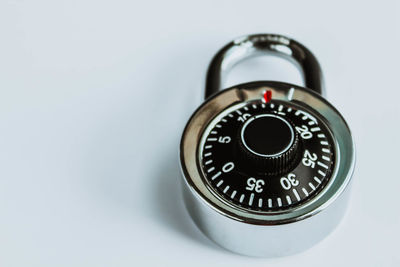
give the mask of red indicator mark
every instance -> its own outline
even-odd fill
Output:
[[[272,94],[271,90],[267,90],[266,92],[265,90],[263,97],[265,102],[267,103],[271,100],[272,96]]]

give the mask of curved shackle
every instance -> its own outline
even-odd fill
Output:
[[[263,55],[275,55],[287,59],[296,65],[302,73],[304,82],[306,87],[322,95],[326,94],[325,93],[321,68],[315,56],[303,45],[296,41],[281,35],[271,34],[255,34],[241,37],[232,41],[222,48],[213,58],[209,66],[206,79],[205,96],[205,100],[209,97],[220,90],[226,75],[231,69],[235,65],[243,60],[253,57]]]

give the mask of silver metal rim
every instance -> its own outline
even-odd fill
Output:
[[[225,90],[215,95],[202,105],[194,114],[189,121],[184,131],[181,142],[180,152],[181,166],[184,178],[192,193],[217,212],[229,218],[246,223],[262,225],[275,225],[295,222],[313,216],[326,208],[341,195],[349,183],[354,169],[355,159],[355,150],[350,131],[344,119],[336,109],[318,94],[298,86],[284,83],[264,81],[239,85]],[[197,149],[204,130],[211,120],[224,110],[233,105],[261,98],[265,90],[272,90],[273,99],[288,101],[293,101],[297,104],[307,105],[317,113],[331,131],[335,142],[336,162],[330,181],[316,197],[303,205],[279,212],[257,212],[241,208],[230,203],[221,198],[208,186],[199,164],[199,154]]]

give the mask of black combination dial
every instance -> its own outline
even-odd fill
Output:
[[[335,159],[335,154],[332,136],[325,124],[303,106],[290,102],[275,100],[266,103],[260,100],[232,106],[212,120],[205,130],[199,150],[202,169],[208,183],[218,195],[227,201],[239,206],[256,211],[270,211],[286,209],[300,204],[313,198],[327,183],[331,175]]]

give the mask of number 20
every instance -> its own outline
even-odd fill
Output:
[[[313,134],[311,133],[306,125],[305,125],[300,126],[302,127],[298,126],[295,127],[297,131],[303,139],[309,139],[313,137]]]

